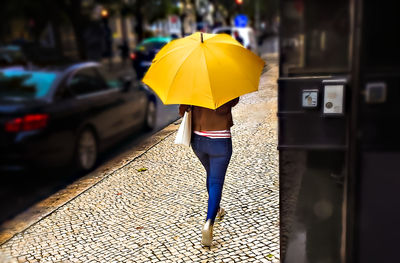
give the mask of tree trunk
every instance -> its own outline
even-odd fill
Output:
[[[193,8],[194,14],[195,15],[196,23],[202,22],[202,19],[200,15],[198,14],[197,9],[196,0],[191,0],[191,4]]]
[[[53,25],[55,44],[57,52],[59,56],[63,56],[64,54],[63,50],[63,46],[60,29],[60,24],[58,19],[53,19],[52,23]]]
[[[120,17],[121,33],[121,39],[122,39],[121,43],[127,42],[128,43],[129,43],[128,39],[128,35],[126,21],[126,16],[122,16]]]
[[[181,37],[184,37],[185,35],[185,26],[184,22],[186,17],[186,14],[182,14],[180,15],[181,27]]]
[[[78,52],[80,59],[85,60],[87,59],[86,50],[85,39],[83,35],[84,33],[84,31],[81,24],[79,23],[79,19],[78,21],[74,21],[76,22],[71,21],[75,34],[75,39],[78,50]]]
[[[80,59],[85,60],[87,59],[86,48],[86,42],[84,37],[85,23],[81,12],[82,10],[81,0],[71,0],[70,3],[67,8],[68,8],[67,13],[72,25],[75,35],[76,46],[77,46]]]
[[[136,43],[138,43],[141,41],[142,41],[144,33],[143,26],[143,13],[142,9],[143,1],[141,0],[137,0],[136,2],[135,11],[135,15],[136,21],[135,30],[137,35],[137,39]]]

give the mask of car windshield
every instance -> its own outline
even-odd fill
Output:
[[[43,72],[37,71],[27,71],[19,69],[8,69],[0,71],[0,99],[32,99],[41,98],[45,96],[49,93],[50,89],[56,78],[56,73]]]
[[[26,64],[26,62],[22,52],[18,51],[10,50],[5,50],[0,48],[0,67],[11,66],[11,65]]]
[[[280,70],[281,76],[289,77],[296,76],[323,75],[328,75],[332,73],[347,73],[350,69],[350,64],[351,50],[350,46],[351,14],[349,1],[344,0],[330,1],[312,1],[312,8],[307,9],[302,7],[298,0],[281,0],[283,8],[280,18],[281,27],[279,40],[280,50]],[[370,42],[375,38],[385,43],[382,39],[375,36],[367,41]],[[374,28],[377,24],[373,22]]]
[[[168,43],[164,42],[161,42],[161,41],[159,42],[150,42],[141,44],[138,48],[141,52],[142,51],[156,49],[160,49],[166,44]]]
[[[168,43],[164,41],[151,41],[153,42],[148,42],[140,44],[137,49],[141,51],[146,51],[151,50],[160,49],[165,45]]]
[[[217,34],[226,34],[231,35],[232,34],[232,30],[230,29],[222,29],[220,30],[219,31],[218,29]]]

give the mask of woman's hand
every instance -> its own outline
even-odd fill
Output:
[[[191,110],[191,106],[189,105],[181,104],[179,107],[179,114],[182,118],[185,112],[189,112]]]

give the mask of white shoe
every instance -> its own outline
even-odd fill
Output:
[[[202,239],[201,241],[202,245],[210,247],[212,243],[213,237],[213,224],[211,223],[211,219],[208,219],[204,225],[202,231]]]
[[[224,209],[220,207],[218,210],[216,217],[216,220],[217,218],[220,222],[226,213],[225,210],[226,209]]]

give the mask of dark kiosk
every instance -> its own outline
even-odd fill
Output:
[[[384,0],[378,1],[356,0],[280,0],[280,76],[278,82],[278,99],[280,186],[280,217],[281,261],[287,263],[334,263],[399,262],[398,247],[400,236],[400,170],[400,124],[400,43],[396,39],[400,29],[399,6],[398,1]]]

